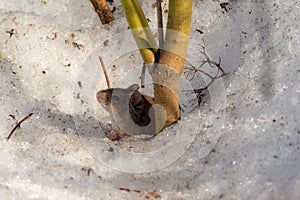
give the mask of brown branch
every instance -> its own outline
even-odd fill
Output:
[[[18,127],[20,127],[20,126],[22,123],[33,115],[33,113],[30,113],[30,114],[26,116],[20,121],[15,125],[17,126],[15,126],[7,137],[6,140],[7,138],[7,142],[8,141]]]
[[[203,41],[204,45],[200,47],[202,48],[198,50],[205,56],[206,60],[202,62],[201,67],[206,63],[208,63],[210,67],[214,67],[214,66],[218,68],[218,70],[222,72],[222,74],[225,74],[225,72],[221,66],[221,60],[220,56],[219,59],[218,63],[213,60],[210,59],[206,52],[206,47],[205,47],[206,45],[204,41],[203,39]]]
[[[144,62],[143,65],[141,75],[141,88],[144,88],[145,86],[145,79],[146,65]]]
[[[99,56],[99,60],[101,64],[105,77],[107,84],[108,90],[110,87],[110,82],[105,66],[103,60],[101,56]]]
[[[98,15],[102,23],[103,24],[107,24],[114,20],[113,14],[112,13],[109,7],[106,2],[106,0],[91,0],[91,2],[93,5],[95,9],[95,11]]]
[[[204,41],[203,40],[204,45],[203,45],[199,48],[198,49],[202,55],[204,55],[205,58],[204,59],[198,67],[191,65],[186,68],[184,73],[188,79],[188,76],[191,80],[194,79],[197,73],[201,73],[205,75],[210,78],[210,80],[208,84],[204,87],[198,89],[194,89],[193,91],[196,95],[198,100],[198,105],[200,105],[203,95],[204,97],[204,92],[212,85],[215,80],[224,76],[228,74],[228,73],[225,72],[221,65],[221,60],[220,56],[219,59],[218,63],[209,57],[206,51],[206,45]],[[203,70],[201,69],[206,63],[211,67],[213,68],[214,66],[217,70],[218,71],[214,74],[216,75],[211,75]]]
[[[157,11],[157,15],[158,31],[159,47],[159,49],[162,49],[163,47],[164,40],[163,25],[163,18],[162,13],[161,0],[156,0]]]

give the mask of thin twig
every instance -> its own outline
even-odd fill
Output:
[[[33,115],[33,113],[30,113],[30,114],[26,116],[20,121],[15,125],[17,126],[15,126],[7,137],[6,140],[7,138],[7,142],[8,141],[18,127],[20,127],[20,126],[22,123]]]
[[[226,75],[227,74],[221,74],[223,75],[216,76],[212,79],[210,81],[205,87],[198,89],[194,89],[195,94],[196,93],[200,93],[204,90],[208,89],[209,86],[217,79],[222,77]]]
[[[208,73],[192,65],[190,65],[190,67],[185,68],[189,71],[186,72],[187,76],[193,75],[192,74],[192,72],[194,76],[195,74],[195,72],[199,72],[202,73],[207,76],[211,79],[215,78]]]
[[[163,45],[164,41],[163,24],[163,18],[162,13],[161,0],[156,0],[157,13],[158,33],[159,45],[159,49],[162,49],[164,44]]]
[[[99,56],[99,59],[104,73],[107,84],[108,90],[110,87],[110,82],[105,66],[103,60],[101,56]]]
[[[221,59],[219,56],[219,61],[218,63],[213,60],[210,59],[206,52],[205,43],[203,40],[204,45],[202,46],[201,47],[202,50],[199,49],[199,50],[206,58],[206,60],[202,62],[201,67],[206,63],[207,63],[211,66],[209,67],[214,67],[214,66],[218,68],[218,70],[219,70],[223,73],[221,74],[225,74],[225,71],[222,69],[221,64]]]
[[[197,95],[198,101],[198,105],[200,105],[202,99],[201,99],[203,95],[203,92],[208,89],[215,80],[224,76],[228,74],[227,73],[223,73],[225,74],[222,74],[218,76],[217,75],[211,79],[209,83],[204,87],[199,89],[194,89],[194,93],[198,94]]]
[[[143,64],[141,76],[141,88],[144,88],[145,86],[145,79],[146,65],[144,62]]]
[[[198,101],[198,105],[200,105],[202,97],[204,96],[203,93],[205,91],[210,87],[215,80],[224,76],[227,75],[221,66],[221,60],[220,56],[219,59],[218,63],[216,62],[207,55],[206,50],[206,46],[204,40],[203,41],[203,46],[201,46],[201,50],[199,47],[198,49],[202,55],[203,54],[205,56],[204,60],[201,62],[200,66],[196,67],[192,65],[188,66],[185,73],[187,77],[188,77],[192,80],[196,75],[198,73],[202,73],[208,77],[210,78],[210,82],[204,87],[198,89],[194,89],[193,91],[197,96]],[[213,67],[217,68],[217,73],[216,71],[215,75],[211,75],[203,70],[200,69],[207,63],[210,67],[214,68]]]

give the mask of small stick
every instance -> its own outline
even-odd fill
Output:
[[[162,49],[163,47],[164,40],[163,25],[163,18],[162,13],[161,0],[156,0],[157,12],[157,19],[158,33],[159,45],[159,49]]]
[[[106,2],[106,0],[91,0],[91,2],[93,5],[95,9],[95,11],[98,15],[102,23],[103,24],[107,24],[114,20],[114,17],[109,7]]]
[[[101,56],[99,56],[99,59],[104,73],[106,80],[108,89],[110,89],[110,82],[105,66],[103,60]]]
[[[7,137],[6,140],[7,138],[7,142],[8,141],[17,128],[20,127],[20,126],[22,123],[33,115],[33,113],[28,114],[30,115],[25,116],[22,120],[18,122],[16,126],[15,126]]]
[[[141,76],[141,88],[144,88],[145,86],[145,79],[146,65],[144,62],[143,64]]]

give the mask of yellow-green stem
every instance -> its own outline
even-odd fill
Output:
[[[155,59],[158,55],[158,47],[149,27],[147,20],[142,10],[138,1],[139,0],[121,0],[122,5],[127,19],[128,23],[141,54],[143,59],[146,64],[150,64],[154,63]]]

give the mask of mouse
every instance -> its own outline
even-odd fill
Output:
[[[96,97],[101,106],[108,112],[112,118],[112,125],[113,129],[106,134],[107,137],[113,141],[120,140],[122,137],[130,135],[155,135],[155,121],[150,119],[154,119],[154,112],[151,108],[154,104],[154,98],[150,97],[139,92],[139,84],[134,84],[126,88],[112,88],[101,90],[97,92]]]

